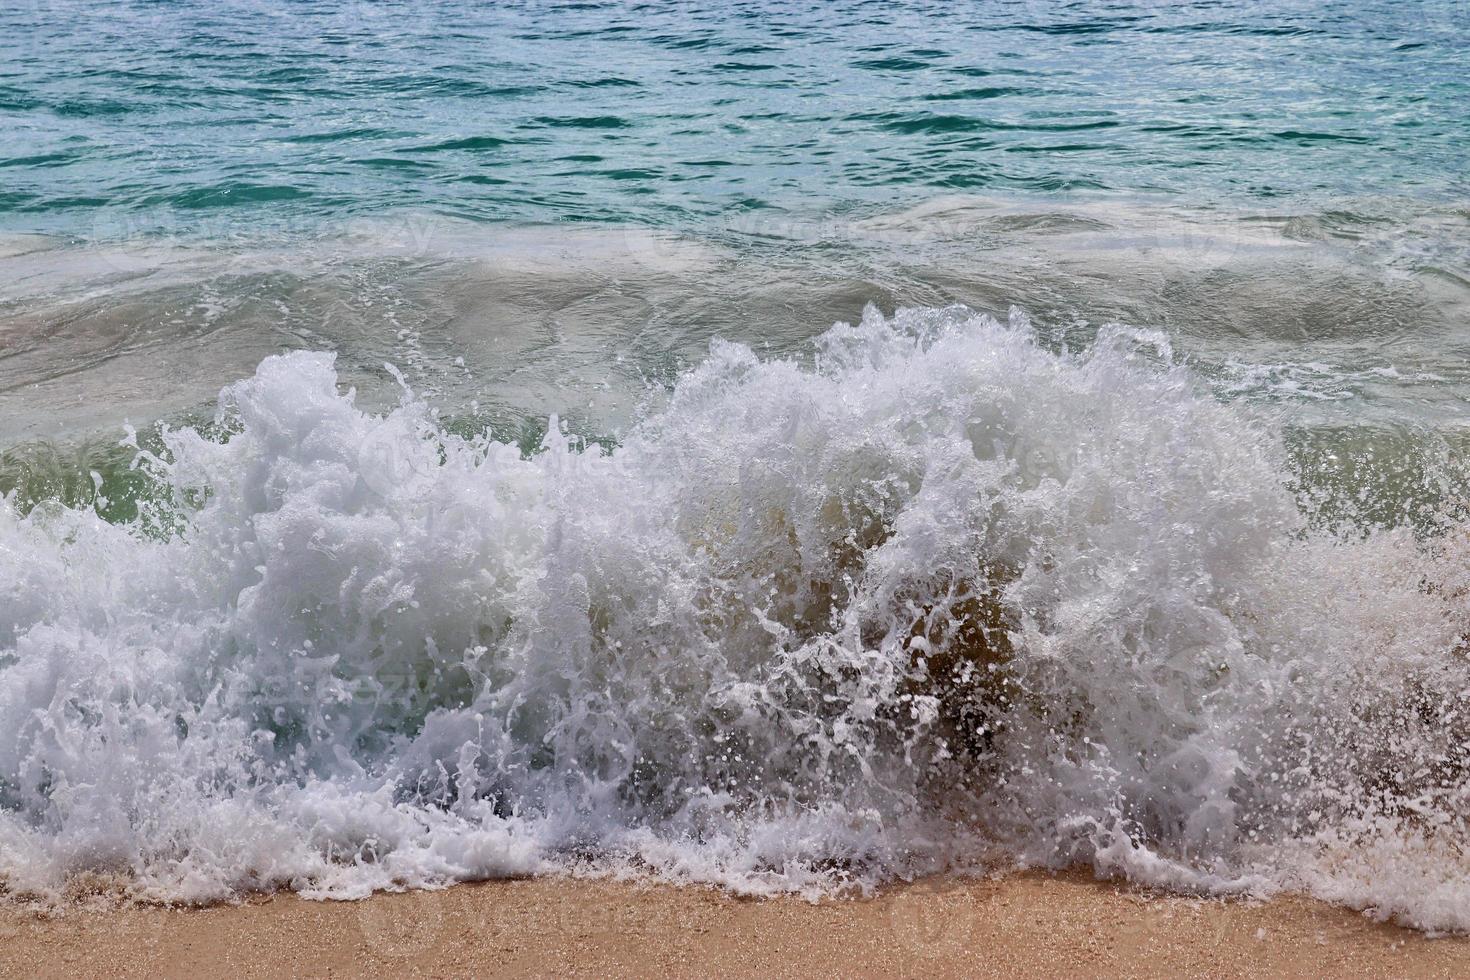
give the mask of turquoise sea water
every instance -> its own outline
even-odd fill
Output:
[[[1470,668],[1463,625],[1470,621],[1470,10],[1464,2],[559,3],[19,0],[0,9],[0,879],[9,894],[56,896],[81,872],[139,897],[207,901],[275,887],[333,896],[512,874],[612,868],[757,892],[850,892],[949,867],[1080,866],[1156,886],[1214,893],[1303,890],[1426,929],[1470,929]]]
[[[9,327],[0,380],[7,438],[50,437],[59,420],[84,434],[123,415],[140,421],[211,402],[218,385],[249,370],[263,353],[326,341],[381,382],[383,358],[419,363],[434,384],[521,420],[570,413],[600,432],[627,418],[615,395],[652,373],[665,382],[715,334],[790,348],[869,302],[1023,307],[1067,320],[1167,327],[1200,357],[1338,392],[1358,365],[1458,379],[1465,294],[1470,55],[1463,2],[858,4],[221,2],[28,0],[0,11],[0,226],[9,256],[0,297]],[[176,356],[197,349],[167,398],[145,364],[99,380],[117,412],[82,413],[44,379],[137,354]],[[621,376],[582,383],[619,343],[634,345]],[[523,264],[538,265],[536,288],[504,295]],[[1324,322],[1339,309],[1355,310],[1355,338]],[[460,275],[445,264],[473,259],[492,270]],[[465,388],[457,357],[487,383]],[[575,310],[582,328],[550,325]],[[1267,307],[1287,325],[1262,328]],[[176,343],[208,332],[204,348]],[[588,299],[616,280],[617,296]]]
[[[1464,193],[1470,125],[1465,5],[1451,0],[1405,2],[838,4],[250,2],[25,0],[2,13],[3,228],[89,237],[102,215],[133,228],[217,234],[236,224],[301,231],[328,219],[412,208],[488,222],[637,222],[684,229],[745,212],[756,222],[887,209],[951,192],[1062,195],[1071,190],[1170,196],[1195,204],[1290,207],[1379,194],[1440,201]]]

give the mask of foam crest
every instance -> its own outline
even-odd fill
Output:
[[[633,868],[755,892],[827,893],[974,863],[1087,864],[1146,883],[1213,892],[1301,888],[1428,929],[1470,928],[1464,825],[1470,682],[1462,640],[1467,588],[1462,535],[1422,540],[1393,529],[1342,539],[1312,529],[1296,497],[1280,436],[1269,423],[1212,397],[1156,335],[1108,328],[1082,353],[1044,348],[1020,313],[1004,323],[957,308],[868,314],[819,337],[809,361],[761,359],[747,347],[722,342],[609,452],[551,426],[539,452],[453,430],[411,392],[386,416],[359,410],[325,353],[281,354],[221,394],[218,433],[169,431],[162,454],[139,453],[154,488],[133,524],[108,524],[88,508],[0,506],[0,863],[9,891],[56,895],[80,876],[109,875],[135,895],[201,901],[279,887],[328,896],[578,867]]]

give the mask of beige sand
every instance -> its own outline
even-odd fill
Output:
[[[1470,977],[1470,938],[1429,939],[1415,932],[1374,923],[1355,913],[1295,897],[1260,904],[1146,896],[1080,876],[1022,874],[999,881],[967,882],[939,879],[889,891],[873,899],[808,903],[797,899],[743,900],[709,889],[554,879],[464,885],[435,893],[384,894],[362,902],[314,902],[286,896],[203,910],[140,909],[74,910],[52,917],[0,906],[0,976],[526,976],[530,975],[901,976],[1215,976]]]

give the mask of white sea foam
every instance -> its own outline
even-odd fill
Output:
[[[357,409],[325,353],[272,356],[219,399],[227,440],[174,430],[164,459],[142,454],[160,489],[137,526],[108,525],[88,509],[0,504],[0,865],[10,892],[58,893],[77,873],[110,874],[139,896],[204,901],[275,886],[332,896],[580,866],[629,867],[756,892],[828,893],[979,860],[1093,868],[1151,884],[1214,892],[1300,888],[1427,929],[1470,929],[1470,865],[1465,858],[1470,706],[1464,541],[1388,530],[1341,540],[1312,530],[1295,497],[1278,433],[1160,357],[1157,337],[1106,328],[1086,352],[1059,354],[1038,344],[1023,316],[1004,323],[955,309],[876,313],[822,335],[809,365],[722,343],[609,453],[551,428],[540,453],[448,432],[413,395],[383,418]]]

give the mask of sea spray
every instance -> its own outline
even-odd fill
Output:
[[[452,429],[411,392],[386,416],[360,411],[325,353],[275,355],[222,393],[216,427],[170,431],[136,462],[148,482],[135,521],[109,524],[90,506],[0,505],[0,864],[10,892],[58,895],[80,875],[108,875],[137,896],[201,902],[282,886],[321,896],[580,867],[626,867],[753,892],[836,893],[975,862],[1086,866],[1147,884],[1209,892],[1301,888],[1427,929],[1470,929],[1470,868],[1465,858],[1470,708],[1464,535],[1395,528],[1332,534],[1313,523],[1276,424],[1219,399],[1151,333],[1106,327],[1080,352],[1043,344],[1020,313],[1005,323],[955,307],[867,314],[820,336],[807,360],[765,359],[740,344],[720,343],[610,449],[581,442],[553,423],[537,451]]]

